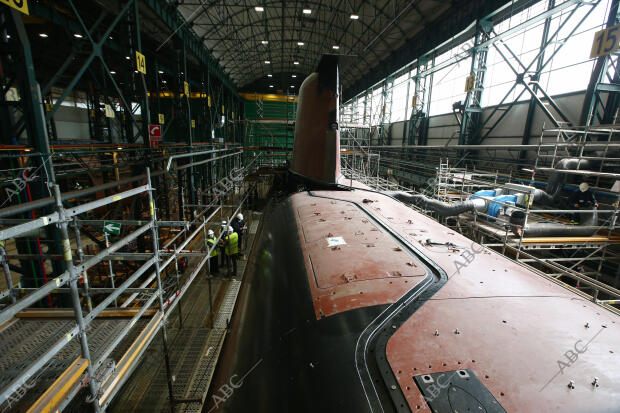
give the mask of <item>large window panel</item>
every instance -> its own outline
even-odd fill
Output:
[[[432,92],[429,113],[430,116],[448,113],[451,113],[453,104],[458,101],[464,101],[466,97],[466,92],[464,91],[466,78],[470,73],[471,67],[471,57],[462,61],[453,64],[445,68],[434,73],[433,78]]]
[[[392,90],[392,114],[391,121],[394,122],[403,121],[405,118],[405,106],[407,99],[407,89],[409,73],[405,73],[394,81],[394,86]]]
[[[572,36],[567,37],[574,25],[584,17],[589,10],[589,6],[582,6],[560,31],[557,42],[549,47],[545,53],[548,58],[562,43],[563,45],[543,72],[541,76],[541,84],[550,95],[554,95],[584,90],[587,88],[595,60],[589,58],[590,51],[594,37],[595,32],[603,28],[610,5],[610,1],[601,1],[578,28]],[[551,26],[554,32],[560,24],[569,17],[569,12],[563,12],[553,18]]]
[[[506,96],[516,80],[516,76],[511,67],[520,72],[524,70],[519,62],[528,67],[538,53],[544,29],[544,23],[541,22],[531,26],[504,39],[504,43],[511,51],[498,42],[497,47],[501,50],[501,54],[494,46],[490,47],[487,58],[487,69],[484,83],[485,87],[482,97],[482,106],[486,107],[500,104],[504,98],[503,104],[507,104],[516,100],[524,87],[517,85],[508,96]],[[495,25],[494,30],[498,35],[522,23],[546,10],[547,1],[541,1]],[[530,99],[528,92],[521,94],[519,100],[525,100]],[[529,70],[534,70],[536,65],[532,65]]]

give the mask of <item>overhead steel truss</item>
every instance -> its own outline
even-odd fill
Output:
[[[373,92],[380,87],[384,102],[390,102],[394,84],[391,80],[407,74],[407,81],[414,82],[413,106],[428,105],[432,98],[432,74],[467,59],[471,59],[470,75],[474,80],[473,86],[467,94],[465,102],[458,108],[460,129],[458,141],[460,145],[479,144],[492,133],[526,92],[531,96],[523,133],[523,144],[527,146],[531,134],[534,110],[537,106],[553,126],[560,128],[574,127],[564,108],[548,93],[540,82],[541,75],[566,43],[558,41],[560,35],[567,37],[572,36],[600,2],[600,0],[572,0],[561,2],[545,0],[546,10],[500,33],[494,31],[494,26],[507,17],[505,7],[473,23],[466,29],[449,40],[422,55],[406,66],[349,100],[344,104],[365,105],[372,99]],[[615,53],[598,59],[587,93],[582,116],[582,124],[592,125],[594,121],[604,124],[612,123],[615,118],[620,100],[617,96],[620,89],[620,75],[617,70],[618,53]],[[494,49],[514,74],[514,83],[497,105],[493,107],[488,115],[482,116],[482,97],[485,88],[486,58],[490,48]],[[528,62],[522,61],[506,42],[507,38],[542,22],[544,28],[540,46],[536,55]],[[414,108],[406,124],[408,145],[425,144],[425,130],[420,129],[420,119],[424,111]],[[463,45],[461,51],[451,58],[435,64],[434,57],[459,45]],[[613,0],[607,24],[608,28],[620,21],[618,15],[618,0]],[[367,122],[372,125],[380,124],[389,114],[380,113]],[[550,26],[551,19],[559,13],[564,13],[564,17],[553,31]],[[512,96],[517,86],[521,88],[516,97]],[[472,38],[476,41],[469,47],[466,41]],[[575,136],[564,135],[564,139],[570,139]]]

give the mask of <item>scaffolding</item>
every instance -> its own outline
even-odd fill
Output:
[[[226,171],[214,185],[221,189],[216,193],[211,190],[198,198],[198,204],[191,206],[192,214],[181,214],[184,220],[159,220],[157,215],[165,207],[156,201],[153,178],[166,180],[173,173],[210,164],[229,172],[242,164],[241,151],[233,148],[223,150],[215,149],[200,152],[178,153],[167,157],[165,169],[153,172],[147,167],[144,174],[75,192],[62,193],[58,185],[52,184],[53,197],[0,209],[0,223],[4,226],[0,232],[0,257],[7,288],[0,292],[0,299],[8,303],[0,312],[1,334],[5,343],[12,343],[0,359],[3,368],[0,384],[0,405],[11,407],[30,403],[33,408],[47,408],[54,411],[66,408],[86,384],[94,411],[104,411],[139,363],[146,349],[158,333],[162,337],[171,405],[178,403],[178,392],[173,391],[168,354],[166,325],[169,318],[198,275],[206,271],[208,258],[224,233],[220,233],[213,248],[206,245],[206,228],[219,228],[220,219],[231,220],[246,202],[251,191],[242,178],[256,169],[256,162],[251,162],[237,171],[242,180],[231,181]],[[64,262],[66,270],[36,288],[24,288],[14,281],[9,261],[29,259]],[[60,254],[7,254],[8,243],[55,227],[60,230],[62,250]],[[95,210],[108,209],[139,198],[146,200],[148,216],[139,220],[120,220],[88,219]],[[85,226],[97,228],[105,234],[105,245],[92,254],[85,253],[83,242]],[[31,307],[50,295],[68,295],[72,310],[35,309]],[[79,204],[80,197],[133,182],[138,186]],[[92,270],[103,265],[108,269],[107,279],[111,287],[92,287]],[[178,261],[191,256],[199,260],[189,275],[179,279]],[[25,211],[35,210],[48,205],[54,207],[50,212],[35,219],[10,218]],[[146,252],[132,252],[131,244],[150,239],[151,245]],[[120,278],[113,270],[113,263],[133,269]],[[32,339],[47,341],[48,345],[32,350]],[[234,206],[224,204],[225,199],[243,193]],[[102,321],[101,317],[124,317],[117,323]],[[190,246],[197,243],[203,247],[198,250],[188,251]],[[164,232],[169,234],[163,246],[159,245]],[[119,228],[118,235],[108,235],[114,226]]]
[[[256,94],[246,94],[245,109],[245,150],[259,157],[261,165],[272,167],[281,166],[292,158],[293,140],[297,106],[297,97],[289,94],[277,97],[275,101],[273,97],[266,99],[264,95]]]
[[[495,203],[504,211],[521,211],[525,216],[523,227],[533,223],[563,223],[569,225],[573,214],[585,214],[591,212],[534,205],[529,201],[535,186],[544,186],[552,173],[560,171],[571,177],[587,177],[592,183],[591,188],[600,195],[598,214],[603,217],[598,226],[592,229],[593,236],[545,237],[532,237],[522,230],[517,236],[507,215],[494,216],[482,211],[474,211],[447,218],[435,216],[433,212],[420,210],[481,244],[513,259],[543,276],[568,286],[589,299],[616,311],[620,311],[620,274],[617,270],[620,259],[620,237],[618,221],[618,191],[612,188],[620,178],[620,174],[614,172],[620,159],[616,154],[620,148],[620,129],[611,125],[582,128],[555,128],[543,130],[536,145],[479,145],[387,147],[368,145],[365,149],[380,154],[381,166],[379,176],[361,177],[362,169],[355,178],[377,190],[395,189],[430,196],[448,203],[469,199],[479,190],[497,189],[514,194],[527,201],[517,205],[500,201],[488,196],[476,195],[490,203]],[[532,155],[524,161],[521,157],[517,163],[498,162],[497,154],[520,153],[524,151]],[[582,167],[567,170],[559,169],[559,161],[566,158],[574,159]],[[453,153],[458,160],[450,163],[445,153]],[[477,158],[473,159],[467,151],[477,149]],[[350,149],[351,141],[345,141],[344,151]],[[409,179],[416,174],[419,179]],[[566,189],[575,188],[574,184]]]

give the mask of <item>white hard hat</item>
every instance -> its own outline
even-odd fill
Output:
[[[232,226],[228,226],[228,233],[231,234],[234,232],[233,228]]]
[[[222,221],[222,226],[226,226],[227,225],[227,221],[225,220]]]
[[[585,182],[582,182],[579,186],[580,191],[582,192],[586,192],[589,188],[589,184]]]
[[[242,220],[243,220],[243,215],[244,214],[240,213],[238,214],[237,215],[237,219]]]
[[[208,236],[214,236],[214,231],[210,229],[208,231]]]

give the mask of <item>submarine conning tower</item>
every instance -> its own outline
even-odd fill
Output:
[[[340,169],[339,94],[339,71],[338,67],[339,55],[323,55],[316,70],[305,79],[300,88],[294,138],[293,156],[291,171],[317,181],[328,183],[336,183],[341,174]]]

